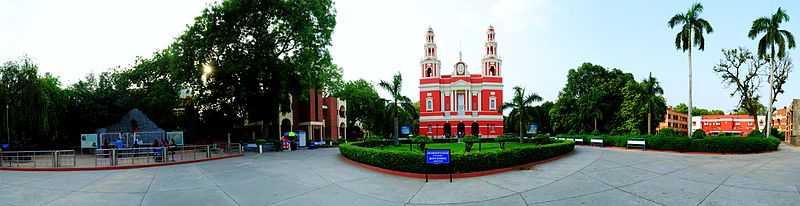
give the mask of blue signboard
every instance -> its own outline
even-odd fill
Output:
[[[428,164],[432,164],[436,165],[441,164],[449,164],[450,162],[450,150],[442,149],[427,149],[425,153],[425,157],[427,165]]]
[[[536,123],[531,123],[528,125],[528,129],[527,134],[535,134],[533,135],[537,134],[538,130],[538,124]]]
[[[411,130],[409,126],[403,126],[400,128],[401,134],[406,135],[410,134]]]

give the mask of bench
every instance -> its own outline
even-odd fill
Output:
[[[600,138],[593,138],[590,140],[590,144],[593,145],[591,146],[598,145],[601,147],[605,146],[604,145],[604,139]]]
[[[584,139],[582,138],[574,138],[576,139],[572,139],[576,144],[579,143],[584,144]]]
[[[632,147],[637,148],[641,148],[642,150],[646,150],[646,141],[643,139],[628,139],[626,145],[626,149],[628,149]]]

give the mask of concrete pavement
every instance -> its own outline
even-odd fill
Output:
[[[535,166],[528,170],[521,170],[474,178],[456,179],[452,184],[445,180],[434,180],[428,183],[423,180],[392,176],[353,166],[342,161],[337,149],[306,150],[258,155],[250,154],[244,157],[191,164],[115,171],[48,172],[22,172],[0,171],[0,205],[248,205],[327,205],[615,205],[800,205],[800,151],[784,146],[778,152],[747,155],[702,155],[609,149],[578,146],[576,151],[563,158]]]

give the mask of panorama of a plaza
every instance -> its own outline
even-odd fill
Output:
[[[0,127],[0,206],[57,205],[213,205],[258,206],[287,205],[571,205],[744,205],[800,205],[800,86],[793,62],[798,56],[794,34],[798,29],[799,1],[582,1],[526,0],[470,1],[244,0],[112,1],[0,1]]]

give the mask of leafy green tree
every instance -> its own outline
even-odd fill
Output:
[[[755,123],[755,128],[759,128],[757,117],[759,109],[763,108],[758,101],[759,97],[758,92],[761,82],[759,76],[761,68],[767,63],[762,59],[754,57],[750,51],[741,47],[736,49],[722,49],[723,56],[719,64],[715,65],[713,71],[719,74],[725,84],[733,89],[729,96],[739,96],[739,108],[748,113],[753,119]]]
[[[634,81],[632,74],[623,72],[617,69],[608,70],[598,65],[594,65],[590,63],[584,63],[579,68],[572,69],[568,72],[567,83],[560,93],[558,98],[552,107],[549,112],[553,128],[557,132],[583,132],[592,131],[596,129],[602,132],[607,132],[618,126],[620,122],[616,121],[615,115],[624,99],[622,90],[628,82]],[[598,120],[596,127],[594,125],[595,120]]]
[[[525,121],[526,108],[530,107],[533,103],[542,101],[542,99],[539,95],[535,93],[529,94],[526,93],[525,89],[518,86],[513,87],[514,92],[514,96],[512,98],[511,102],[507,102],[503,104],[501,110],[513,109],[518,112],[515,114],[510,114],[510,116],[517,116],[519,120],[519,137],[522,138],[524,129],[523,130],[523,125]]]
[[[274,128],[278,131],[278,116],[280,112],[290,110],[289,100],[290,94],[297,100],[307,96],[307,88],[326,90],[341,81],[341,70],[332,63],[328,49],[331,44],[331,37],[335,24],[335,12],[331,0],[298,1],[258,0],[228,0],[204,10],[170,48],[175,55],[175,73],[177,78],[185,81],[185,86],[193,92],[193,102],[199,109],[202,117],[222,116],[234,120],[231,124],[242,125],[244,119],[250,122],[263,121],[268,128]],[[263,131],[269,135],[271,131]]]
[[[717,109],[708,109],[696,107],[692,107],[694,108],[692,110],[694,115],[698,116],[709,115],[721,115],[725,114],[725,112],[721,110]],[[679,104],[673,107],[673,111],[680,113],[686,113],[688,112],[688,108],[686,104],[682,103]]]
[[[748,34],[748,38],[755,39],[759,34],[764,33],[758,42],[758,56],[767,59],[771,62],[772,67],[768,73],[768,81],[770,93],[767,108],[767,119],[771,119],[772,105],[775,100],[773,77],[778,65],[775,58],[782,58],[786,56],[786,51],[787,47],[790,49],[795,47],[795,41],[791,32],[780,28],[780,26],[784,21],[789,22],[789,15],[784,12],[780,7],[771,17],[761,17],[753,21],[752,26]],[[771,128],[770,123],[772,121],[766,121],[766,128]],[[770,132],[768,129],[765,135],[770,136]],[[769,54],[766,53],[769,48]]]
[[[399,144],[399,113],[415,114],[417,110],[416,111],[411,101],[408,97],[402,95],[402,76],[399,72],[395,74],[390,82],[382,80],[378,85],[385,90],[391,97],[392,101],[387,108],[391,110],[394,123],[394,127],[392,132],[395,145]]]
[[[692,46],[697,46],[700,51],[704,50],[705,40],[704,33],[712,33],[713,29],[710,23],[706,20],[699,17],[703,10],[703,6],[699,3],[695,3],[686,13],[680,13],[673,16],[668,22],[668,27],[673,28],[680,25],[680,31],[676,34],[675,43],[676,48],[684,51],[688,51],[688,59],[689,71],[688,80],[689,84],[688,117],[688,127],[689,131],[692,131],[692,126],[691,122],[692,116]]]
[[[647,133],[649,136],[654,128],[652,122],[653,114],[656,109],[654,107],[657,105],[664,105],[664,100],[662,96],[664,91],[657,80],[653,77],[651,72],[647,79],[645,79],[642,83],[645,93],[645,102],[647,106]],[[658,111],[664,111],[662,110],[656,110]]]
[[[654,129],[655,125],[648,123],[652,117],[659,122],[663,120],[666,107],[665,99],[660,94],[651,92],[651,89],[654,90],[658,88],[658,81],[651,76],[640,83],[635,81],[628,82],[622,91],[624,99],[621,105],[615,116],[621,124],[612,131],[612,133],[625,134],[640,134]]]
[[[375,89],[373,84],[363,79],[354,80],[346,82],[335,91],[334,95],[347,101],[348,105],[347,116],[348,128],[356,128],[357,124],[369,131],[376,132],[380,134],[384,134],[385,126],[383,119],[390,116],[386,112],[386,106],[387,100],[381,98]]]
[[[530,121],[538,124],[538,129],[539,133],[554,133],[550,117],[549,112],[552,108],[554,104],[550,101],[546,101],[541,104],[534,106],[529,106],[524,109],[527,114],[524,114],[525,118],[530,119]],[[514,108],[512,108],[507,117],[505,117],[504,125],[519,125],[521,120],[520,119],[519,111]],[[509,127],[505,132],[514,133],[519,133],[519,128],[515,127]]]

